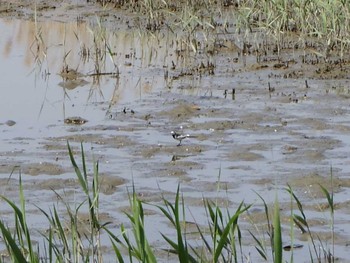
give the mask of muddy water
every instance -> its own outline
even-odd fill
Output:
[[[330,214],[320,208],[327,202],[320,190],[319,184],[330,187],[332,169],[336,208],[335,214],[336,256],[345,262],[348,254],[350,181],[349,176],[349,80],[344,77],[344,68],[320,74],[325,65],[302,64],[300,54],[287,51],[281,58],[295,61],[286,67],[277,67],[274,55],[267,57],[264,63],[257,64],[254,56],[241,57],[235,48],[219,48],[211,60],[215,64],[214,73],[201,69],[200,64],[208,62],[202,53],[186,62],[178,43],[171,35],[163,33],[148,35],[138,30],[108,30],[98,23],[70,22],[33,22],[25,20],[1,19],[0,24],[1,75],[0,126],[1,194],[16,200],[18,195],[18,174],[22,175],[31,227],[44,232],[46,222],[35,206],[46,209],[55,204],[65,211],[53,190],[74,205],[83,199],[69,161],[66,142],[70,142],[77,154],[80,150],[80,142],[84,143],[88,161],[98,160],[100,164],[101,182],[101,213],[105,221],[112,221],[116,228],[126,219],[122,212],[128,208],[127,192],[134,183],[137,193],[145,200],[155,204],[161,201],[160,191],[171,201],[179,182],[189,210],[197,217],[187,220],[205,224],[206,219],[202,204],[203,197],[212,199],[234,211],[241,201],[255,204],[251,214],[256,219],[263,214],[262,203],[255,192],[259,194],[271,205],[277,192],[288,237],[289,196],[283,188],[290,184],[306,208],[314,229],[326,244],[330,244],[329,231]],[[148,219],[147,231],[157,251],[165,246],[158,231],[171,235],[167,222],[151,206]],[[295,251],[295,260],[299,262],[308,257],[308,243],[302,235],[297,235],[296,240],[305,247]],[[169,133],[180,128],[191,136],[179,146]],[[258,257],[248,233],[243,253],[254,258]],[[89,121],[82,125],[67,125],[64,120],[72,117],[80,117]],[[11,221],[8,207],[1,203],[4,218]],[[252,230],[251,218],[244,217],[242,224]],[[112,253],[106,240],[106,253]]]

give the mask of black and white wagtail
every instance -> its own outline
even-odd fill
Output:
[[[172,136],[174,139],[179,141],[179,144],[176,146],[180,146],[183,139],[189,138],[191,136],[188,134],[184,134],[178,133],[174,131],[171,131]]]

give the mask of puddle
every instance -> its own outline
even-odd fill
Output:
[[[144,66],[139,54],[140,50],[146,50],[147,43],[138,43],[133,33],[123,32],[101,36],[102,32],[97,32],[84,23],[61,23],[55,22],[35,23],[30,21],[14,20],[8,21],[2,20],[0,25],[4,35],[1,41],[2,49],[2,58],[1,69],[3,73],[1,84],[7,95],[2,97],[1,110],[7,113],[7,118],[16,121],[17,125],[24,123],[28,124],[46,123],[46,126],[62,123],[65,117],[76,116],[84,117],[91,121],[102,121],[107,113],[99,108],[100,103],[110,102],[110,106],[120,103],[132,102],[140,100],[150,92],[157,90],[164,84],[164,78],[152,72],[152,66]],[[99,46],[94,46],[93,39],[99,36],[119,51],[116,55],[108,57],[100,56]],[[11,104],[4,102],[11,97]],[[102,74],[98,79],[95,74]],[[120,77],[115,77],[119,71]],[[149,54],[141,54],[145,57]]]
[[[69,140],[78,154],[80,142],[84,142],[88,162],[99,159],[101,176],[104,181],[101,193],[101,212],[106,214],[106,218],[114,218],[117,226],[127,218],[120,212],[128,205],[127,190],[134,182],[136,190],[146,200],[160,202],[159,190],[164,191],[171,200],[179,182],[193,214],[203,215],[197,221],[205,222],[205,214],[201,206],[203,197],[219,198],[221,203],[234,208],[243,200],[263,208],[254,190],[271,204],[277,191],[282,205],[288,204],[290,197],[282,189],[289,183],[300,195],[302,203],[316,204],[321,199],[318,182],[329,186],[331,166],[337,183],[335,198],[342,205],[336,210],[335,221],[336,230],[340,236],[350,236],[350,230],[346,223],[350,196],[348,183],[350,138],[347,134],[350,129],[347,92],[333,87],[349,87],[348,79],[323,80],[311,79],[312,66],[308,69],[303,64],[304,78],[279,78],[301,65],[287,70],[275,69],[272,63],[260,70],[249,56],[244,64],[236,51],[229,52],[230,58],[238,58],[237,63],[227,58],[228,51],[218,53],[210,59],[217,61],[214,75],[208,73],[187,75],[177,69],[171,70],[175,62],[179,68],[186,68],[175,56],[179,48],[172,36],[163,33],[148,35],[136,30],[120,28],[114,31],[95,23],[76,22],[33,22],[26,20],[0,19],[0,44],[1,58],[0,62],[2,95],[0,99],[0,139],[1,180],[6,180],[17,165],[21,168],[33,226],[41,226],[43,218],[31,216],[36,213],[33,203],[45,210],[58,200],[50,188],[77,200],[81,199],[68,157],[66,144]],[[17,197],[16,172],[1,192],[12,198]],[[180,127],[192,137],[183,141],[180,147],[169,132]],[[342,259],[350,252],[340,237],[336,244],[336,253]],[[77,116],[86,119],[88,123],[81,125],[66,125],[64,119]],[[151,241],[160,247],[158,230],[149,225]],[[309,254],[306,246],[295,255],[295,260]],[[158,212],[148,214],[150,220],[161,220]],[[165,222],[161,222],[161,230],[166,234],[169,230]],[[320,217],[309,206],[310,215],[316,219]],[[245,251],[259,257],[247,244]],[[215,186],[218,180],[222,181],[220,190]],[[288,216],[288,209],[282,209],[284,216]],[[321,226],[327,227],[327,217]],[[304,86],[307,77],[309,87]],[[275,89],[269,92],[269,85]]]

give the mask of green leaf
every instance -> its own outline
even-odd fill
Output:
[[[282,250],[283,252],[282,240],[281,227],[280,218],[279,203],[277,197],[277,193],[276,195],[274,209],[274,254],[275,255],[274,260],[275,263],[282,263],[282,257],[283,259]]]
[[[248,206],[243,209],[241,209],[243,204],[243,201],[239,206],[235,214],[231,217],[229,221],[225,227],[221,236],[217,247],[214,254],[214,262],[218,262],[219,258],[221,254],[222,250],[227,242],[227,238],[230,232],[231,227],[235,228],[239,217],[242,213],[250,208],[250,206]]]
[[[4,226],[2,221],[0,221],[0,226],[2,234],[4,239],[10,247],[12,251],[11,256],[15,261],[17,263],[27,262],[26,258],[23,255],[21,250],[17,245],[15,241],[12,237],[10,233],[6,227]]]
[[[328,202],[329,207],[330,207],[332,215],[334,212],[334,206],[333,199],[333,195],[331,195],[327,189],[321,185],[320,186],[322,191],[326,197]]]
[[[88,188],[88,183],[86,179],[81,172],[75,160],[72,150],[68,141],[67,140],[67,145],[69,153],[69,156],[74,169],[77,176],[80,184],[83,189],[84,193],[88,196],[89,195]],[[86,170],[85,166],[84,161],[83,162],[84,170]],[[84,160],[84,154],[82,151],[83,160]]]

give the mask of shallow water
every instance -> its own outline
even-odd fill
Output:
[[[54,189],[74,202],[81,200],[82,195],[74,179],[66,148],[67,139],[78,153],[82,141],[89,161],[99,160],[101,177],[106,183],[101,188],[101,212],[105,212],[119,225],[127,220],[122,212],[128,205],[127,190],[133,183],[142,199],[156,203],[160,202],[160,189],[171,200],[179,182],[190,212],[199,217],[192,220],[205,224],[206,219],[202,204],[202,197],[216,199],[234,211],[241,201],[256,204],[257,209],[262,212],[262,203],[255,192],[259,193],[267,203],[272,204],[277,192],[285,219],[290,213],[288,205],[290,198],[284,188],[289,183],[306,206],[311,219],[323,219],[323,224],[315,225],[316,231],[328,230],[329,217],[327,213],[317,213],[317,204],[327,202],[320,193],[319,184],[329,187],[331,166],[335,180],[335,202],[340,205],[335,214],[336,256],[344,259],[349,252],[346,242],[350,232],[347,219],[349,206],[349,160],[350,139],[348,132],[349,100],[338,87],[349,87],[348,79],[317,80],[308,76],[314,68],[305,69],[304,78],[270,78],[270,73],[281,74],[302,67],[297,64],[286,70],[276,69],[271,65],[263,69],[256,69],[254,59],[247,57],[247,67],[236,52],[219,52],[214,58],[216,75],[180,75],[187,64],[176,59],[177,46],[171,36],[163,34],[148,36],[136,30],[119,29],[111,31],[93,23],[34,22],[12,19],[0,19],[1,76],[0,118],[1,128],[0,152],[2,188],[0,192],[11,198],[17,199],[18,171],[20,167],[28,203],[31,226],[42,230],[45,219],[37,215],[34,204],[46,210],[58,201],[56,196],[50,189]],[[157,248],[165,246],[158,232],[171,232],[164,218],[160,218],[159,213],[149,214],[149,220],[160,220],[159,224],[147,225],[151,240]],[[192,136],[177,147],[169,132],[180,127]],[[309,255],[307,242],[296,236],[305,248],[295,251],[295,262]],[[77,115],[89,121],[83,125],[66,125],[63,119]],[[243,250],[253,258],[260,258],[250,243]],[[234,88],[236,93],[233,101],[230,93],[225,99],[224,90],[230,91]],[[62,71],[67,65],[72,75],[62,77]],[[178,64],[181,69],[171,70],[173,60]],[[268,92],[268,81],[275,88],[275,92]],[[228,58],[238,58],[238,63],[232,63]],[[251,227],[248,220],[243,220],[244,226]],[[167,72],[176,78],[165,78]],[[5,123],[10,120],[16,123],[11,126]],[[311,88],[304,87],[306,78]],[[8,212],[8,208],[1,204],[1,209]],[[13,170],[12,180],[6,181]],[[105,75],[95,76],[97,70]]]

